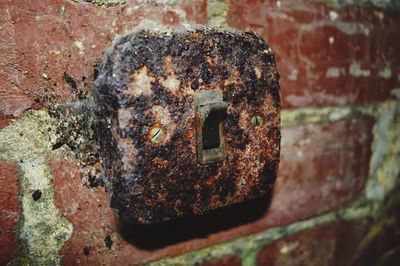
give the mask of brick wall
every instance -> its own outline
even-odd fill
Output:
[[[399,203],[400,145],[400,6],[396,0],[378,1],[371,0],[345,1],[200,0],[134,1],[68,1],[60,0],[22,1],[1,0],[0,5],[0,192],[0,264],[114,265],[133,265],[147,263],[158,265],[394,265],[400,258]],[[256,31],[274,48],[281,77],[282,119],[282,150],[279,176],[270,197],[245,203],[200,217],[191,217],[151,227],[122,227],[109,207],[106,191],[96,180],[80,158],[75,155],[71,145],[58,145],[60,120],[48,114],[54,106],[76,102],[92,91],[94,70],[104,50],[115,37],[138,27],[182,26],[186,24],[207,24]],[[80,133],[70,129],[70,135],[60,137],[75,139]]]

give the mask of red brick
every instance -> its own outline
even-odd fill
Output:
[[[103,187],[93,188],[88,185],[86,179],[81,176],[79,167],[72,162],[64,161],[49,161],[54,178],[55,199],[56,205],[69,222],[73,224],[74,230],[72,236],[66,243],[61,252],[63,258],[62,265],[98,265],[102,263],[107,264],[115,263],[119,265],[134,264],[134,265],[153,260],[155,260],[184,253],[199,247],[198,243],[183,242],[173,245],[157,248],[147,248],[125,239],[120,232],[118,221],[113,211],[109,206],[108,197]],[[105,240],[108,236],[112,243],[111,248],[107,248]],[[226,258],[221,260],[231,262],[235,260]],[[158,241],[155,239],[150,239],[150,241]]]
[[[112,251],[107,248],[105,244],[104,239],[109,235],[115,234],[116,228],[112,211],[108,206],[107,196],[103,188],[92,188],[87,185],[87,180],[83,179],[78,166],[70,162],[49,161],[50,165],[54,177],[55,203],[65,217],[72,223],[74,228],[72,236],[66,243],[61,253],[63,257],[63,265],[97,265],[101,263],[110,264],[113,257]]]
[[[232,228],[228,227],[223,231],[209,235],[206,242],[197,240],[198,245],[206,245],[231,239],[259,231],[273,226],[287,224],[300,220],[306,219],[319,214],[341,208],[350,201],[358,196],[361,192],[368,176],[368,170],[371,153],[372,130],[373,120],[368,116],[325,124],[312,124],[293,127],[283,128],[282,135],[281,159],[279,172],[269,204],[264,198],[265,203],[258,201],[251,202],[237,215],[228,212],[227,220],[234,219],[241,220],[241,216],[254,216],[252,220],[238,224]]]
[[[281,161],[278,177],[273,189],[270,201],[264,198],[259,201],[250,202],[246,207],[236,214],[227,212],[225,220],[241,220],[242,216],[255,216],[246,222],[242,221],[232,228],[226,227],[224,231],[219,231],[208,236],[207,241],[196,240],[197,244],[201,246],[224,241],[259,231],[273,226],[287,224],[312,217],[319,214],[341,208],[360,194],[368,176],[369,161],[371,156],[371,150],[373,119],[368,116],[325,124],[312,124],[293,127],[283,128],[282,135]],[[211,220],[209,226],[214,225]]]
[[[136,226],[121,227],[118,223],[118,219],[109,207],[108,197],[103,187],[92,188],[87,185],[86,177],[81,176],[79,167],[73,163],[50,161],[53,170],[56,204],[74,227],[73,235],[62,250],[65,265],[76,264],[95,265],[101,262],[108,263],[117,262],[117,264],[140,263],[177,255],[200,248],[209,246],[262,230],[276,225],[280,225],[311,217],[324,212],[340,208],[360,194],[368,174],[373,119],[360,117],[326,124],[314,124],[285,128],[283,129],[282,152],[279,177],[274,188],[272,200],[269,207],[266,198],[223,209],[207,215],[186,218],[150,227]],[[111,249],[106,248],[105,239],[108,235],[112,241]],[[88,254],[84,255],[84,248]]]
[[[4,115],[1,111],[0,113],[0,129],[4,128],[5,127],[11,123],[12,121],[12,116],[10,116]]]
[[[19,218],[20,209],[18,179],[18,171],[16,165],[0,160],[0,265],[5,265],[18,254],[19,248],[16,232],[16,228]]]
[[[285,128],[282,133],[282,152],[278,179],[275,185],[273,197],[267,216],[268,223],[277,224],[284,224],[299,220],[337,208],[359,195],[368,176],[369,163],[371,155],[372,130],[373,122],[371,118],[358,118],[323,125],[313,124]]]
[[[399,258],[400,232],[399,228],[400,222],[400,216],[398,210],[400,201],[400,197],[394,193],[388,197],[388,201],[382,207],[380,217],[372,222],[369,220],[362,220],[347,222],[341,222],[311,229],[283,238],[265,246],[258,255],[257,259],[258,265],[370,265],[398,265]]]
[[[372,121],[367,118],[357,118],[328,124],[299,126],[283,129],[282,160],[270,207],[266,209],[267,202],[252,202],[213,214],[173,221],[167,226],[159,225],[148,241],[157,242],[172,239],[169,243],[153,247],[138,244],[122,233],[118,220],[108,205],[108,196],[102,187],[92,189],[76,164],[66,161],[51,161],[57,205],[74,227],[73,235],[61,252],[64,265],[134,264],[176,255],[232,239],[276,225],[289,223],[341,207],[359,194],[367,177],[370,154]],[[328,20],[329,8],[320,4],[307,2],[300,4],[280,1],[282,7],[278,8],[275,1],[239,1],[230,3],[228,18],[229,25],[241,28],[251,28],[263,35],[276,51],[282,78],[283,107],[312,105],[364,103],[386,99],[399,74],[399,54],[394,52],[400,39],[395,27],[399,22],[391,14],[372,11],[349,8],[337,10],[339,17],[334,24]],[[63,80],[64,71],[75,80],[80,89],[87,91],[92,88],[93,65],[115,36],[133,29],[143,20],[151,20],[162,23],[175,24],[190,22],[206,23],[206,1],[188,2],[169,7],[148,3],[135,5],[132,1],[122,6],[104,8],[82,2],[46,0],[34,2],[26,1],[4,1],[0,3],[1,44],[0,49],[0,102],[0,128],[10,123],[13,116],[17,116],[29,108],[40,108],[47,103],[49,97],[62,102],[76,99],[75,91]],[[14,229],[19,217],[17,170],[14,166],[1,162],[0,167],[0,221],[3,232],[0,236],[0,265],[17,254],[18,248]],[[355,77],[348,74],[348,69],[353,60],[371,71],[370,78]],[[360,23],[370,30],[369,35],[344,33],[339,21],[349,23],[351,29]],[[346,75],[336,79],[325,78],[326,70],[330,66],[346,68]],[[392,76],[386,80],[377,74],[386,64],[392,68]],[[298,69],[298,80],[292,81],[288,77],[292,68]],[[329,36],[334,36],[335,43],[329,47]],[[78,45],[80,41],[85,49],[81,56]],[[132,234],[147,236],[137,228]],[[181,7],[186,15],[176,11]]]
[[[180,18],[179,20],[179,16],[176,12],[170,11],[166,11],[163,17],[163,23],[166,25],[175,25],[179,24]]]
[[[79,90],[84,91],[91,90],[93,81],[93,65],[100,60],[102,53],[116,36],[133,30],[144,20],[159,23],[178,25],[182,23],[206,23],[206,0],[199,0],[168,5],[152,3],[138,3],[129,0],[125,5],[106,8],[84,2],[75,3],[71,1],[46,0],[41,2],[21,1],[1,1],[0,6],[0,25],[2,29],[0,36],[2,43],[0,50],[0,77],[2,81],[0,88],[1,101],[0,112],[4,115],[18,116],[25,110],[31,108],[40,108],[50,102],[54,101],[63,102],[76,99],[76,88],[72,88],[63,80],[64,72],[74,79]]]
[[[369,103],[388,99],[392,89],[400,84],[400,55],[397,51],[400,44],[400,33],[397,29],[400,25],[400,18],[398,14],[362,7],[350,7],[333,10],[316,1],[269,1],[239,0],[230,2],[227,19],[229,26],[245,30],[253,30],[263,36],[274,50],[277,60],[278,69],[281,75],[281,84],[282,106],[286,108],[326,105],[339,105]],[[358,66],[362,69],[369,71],[368,77],[364,77],[354,72]],[[391,70],[387,77],[383,77],[385,67]]]
[[[312,229],[295,234],[273,242],[262,249],[257,256],[257,265],[269,265],[274,266],[285,265],[294,265],[298,266],[303,265],[333,265],[350,265],[358,246],[366,233],[368,224],[366,221],[359,221],[355,222],[342,222]]]
[[[54,176],[54,182],[56,205],[61,211],[64,216],[73,224],[74,228],[72,236],[66,243],[61,252],[63,258],[62,265],[83,265],[116,264],[121,265],[134,264],[134,265],[163,257],[167,255],[172,255],[177,253],[166,251],[162,252],[154,250],[146,250],[124,240],[119,232],[118,221],[112,209],[110,208],[107,194],[102,187],[94,188],[90,187],[86,179],[81,176],[79,167],[71,162],[50,161],[50,165]],[[108,240],[109,247],[105,244]]]
[[[241,258],[236,256],[226,256],[224,257],[207,261],[200,265],[203,266],[240,266],[242,265],[241,260]]]

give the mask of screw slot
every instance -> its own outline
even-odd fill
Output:
[[[154,126],[150,131],[150,139],[153,144],[157,144],[161,142],[164,138],[164,130],[162,128],[158,126]]]
[[[258,127],[262,125],[263,121],[263,120],[260,116],[256,115],[252,117],[251,121],[254,127]]]

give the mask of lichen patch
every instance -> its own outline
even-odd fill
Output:
[[[18,230],[19,237],[22,241],[23,246],[21,258],[16,258],[15,265],[21,261],[28,262],[35,265],[56,265],[60,263],[59,251],[72,234],[73,227],[61,214],[54,203],[54,193],[52,185],[52,175],[46,161],[46,156],[56,152],[51,151],[52,143],[55,139],[55,122],[45,110],[27,112],[24,116],[10,125],[0,130],[0,159],[4,160],[15,161],[18,165],[20,172],[19,178],[20,182],[20,196],[22,211],[19,223]]]

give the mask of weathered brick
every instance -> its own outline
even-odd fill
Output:
[[[113,255],[113,251],[116,247],[112,244],[110,250],[105,244],[105,239],[109,236],[116,234],[117,229],[115,224],[112,210],[108,206],[107,195],[103,188],[93,188],[89,186],[89,181],[83,178],[79,166],[71,162],[50,161],[49,163],[54,177],[55,201],[56,206],[60,209],[62,215],[66,217],[74,226],[74,230],[72,236],[66,243],[61,252],[64,265],[97,265],[103,262],[110,265]]]
[[[176,255],[259,231],[274,225],[285,224],[341,207],[359,195],[368,174],[373,120],[363,117],[326,124],[314,124],[284,128],[282,142],[282,161],[270,206],[265,198],[203,216],[189,218],[153,227],[122,227],[109,206],[107,194],[102,187],[92,188],[76,164],[66,161],[51,161],[57,206],[74,227],[73,235],[66,243],[61,253],[64,265],[79,264],[83,265],[140,263]],[[263,35],[277,52],[282,79],[283,107],[295,107],[309,105],[338,105],[379,101],[387,98],[392,87],[398,86],[399,68],[399,54],[394,52],[399,43],[398,19],[391,14],[376,10],[349,8],[330,10],[326,6],[312,2],[297,3],[280,1],[280,9],[275,1],[239,1],[230,1],[228,21],[231,26],[253,29]],[[4,127],[28,108],[42,108],[50,99],[61,102],[79,99],[79,94],[92,89],[93,66],[114,37],[131,30],[147,19],[162,24],[177,25],[188,22],[206,23],[206,1],[188,1],[173,5],[129,2],[125,5],[105,8],[82,2],[46,0],[38,2],[18,1],[0,2],[1,38],[0,53],[0,128]],[[14,230],[19,214],[17,171],[14,166],[0,162],[0,173],[7,178],[0,180],[0,220],[2,233],[0,237],[0,264],[5,263],[17,254],[18,246]],[[336,257],[326,250],[331,244],[329,235],[324,239],[325,233],[314,233],[327,241],[320,249],[336,262]],[[228,257],[206,263],[237,263],[238,257]],[[342,229],[327,229],[333,239],[336,234],[343,236]]]
[[[66,243],[61,252],[63,265],[97,265],[101,263],[109,264],[116,263],[121,265],[132,264],[136,265],[141,263],[187,252],[202,246],[210,245],[219,241],[184,241],[189,239],[179,239],[182,235],[182,227],[172,226],[173,232],[167,232],[163,230],[163,226],[149,228],[143,226],[128,228],[131,232],[125,233],[113,211],[109,206],[108,196],[103,187],[91,187],[87,179],[82,177],[80,167],[72,162],[64,161],[48,161],[53,172],[56,205],[64,216],[74,225],[73,235]],[[170,244],[162,244],[166,237],[178,238]],[[169,230],[172,228],[167,226],[164,230]],[[185,225],[191,227],[189,223]],[[151,245],[156,242],[156,246]]]
[[[128,239],[124,239],[124,235],[121,230],[118,220],[113,211],[109,206],[108,196],[103,187],[91,187],[89,181],[81,176],[81,171],[78,165],[67,161],[49,161],[54,177],[54,183],[56,206],[60,209],[62,214],[73,224],[74,228],[72,236],[66,243],[61,252],[63,265],[88,265],[111,264],[115,263],[121,265],[132,264],[134,265],[168,256],[176,255],[189,250],[193,247],[187,247],[185,250],[168,247],[161,250],[144,248]]]
[[[275,225],[280,225],[308,218],[321,213],[340,208],[360,194],[368,174],[373,119],[365,116],[326,124],[312,124],[283,128],[282,149],[280,171],[269,208],[268,199],[264,198],[220,210],[206,215],[187,218],[152,226],[121,225],[110,207],[107,194],[102,187],[90,187],[87,177],[81,176],[79,166],[68,162],[50,162],[54,178],[56,202],[62,213],[74,226],[73,235],[62,250],[65,265],[74,264],[96,264],[101,262],[138,263],[155,260],[169,256],[174,256],[200,248],[209,246],[262,230]]]
[[[221,230],[209,235],[207,240],[196,240],[197,244],[201,246],[224,241],[255,232],[274,226],[286,224],[311,217],[325,212],[341,208],[360,194],[367,179],[371,149],[373,119],[369,117],[362,117],[326,124],[313,124],[283,128],[282,133],[281,159],[278,177],[273,189],[273,193],[270,197],[247,203],[242,206],[227,212],[220,216],[227,220],[235,220],[239,222],[231,228],[229,223]],[[218,223],[213,224],[212,219],[208,226],[214,226],[218,228]],[[248,221],[242,217],[249,217]]]
[[[4,115],[1,111],[0,113],[0,129],[4,128],[5,127],[11,123],[12,121],[12,116],[10,116]]]
[[[0,265],[5,265],[18,254],[19,248],[16,232],[16,227],[19,219],[20,211],[18,177],[18,171],[16,165],[0,160]]]
[[[262,249],[257,256],[257,265],[269,265],[273,266],[288,265],[350,265],[358,246],[366,233],[368,225],[366,220],[353,222],[342,222],[321,227],[314,228],[310,230],[304,231],[273,242]]]
[[[348,7],[337,9],[333,9],[316,1],[282,1],[240,0],[230,2],[227,19],[229,26],[247,30],[251,29],[262,35],[275,51],[278,68],[281,75],[281,83],[282,107],[289,108],[306,106],[358,104],[380,101],[389,98],[391,90],[400,84],[400,55],[397,51],[400,44],[400,33],[398,29],[400,22],[400,18],[397,14],[375,9],[362,7]]]
[[[271,204],[266,217],[268,222],[274,224],[284,224],[303,219],[326,211],[335,209],[359,195],[368,176],[369,162],[371,154],[371,147],[373,119],[368,117],[340,121],[329,124],[312,124],[285,128],[282,133],[282,152],[279,173]]]
[[[141,1],[129,1],[125,4],[106,8],[82,1],[76,3],[72,1],[47,0],[38,2],[22,1],[1,1],[0,6],[0,24],[1,28],[0,35],[2,42],[0,49],[0,77],[2,81],[0,88],[1,101],[0,110],[1,115],[19,116],[23,111],[29,108],[40,108],[44,105],[55,101],[62,102],[76,100],[82,94],[92,89],[94,64],[100,60],[102,53],[116,36],[133,30],[145,21],[152,27],[164,24],[180,25],[184,23],[206,23],[206,2],[202,0],[177,2],[173,4],[160,4]]]

